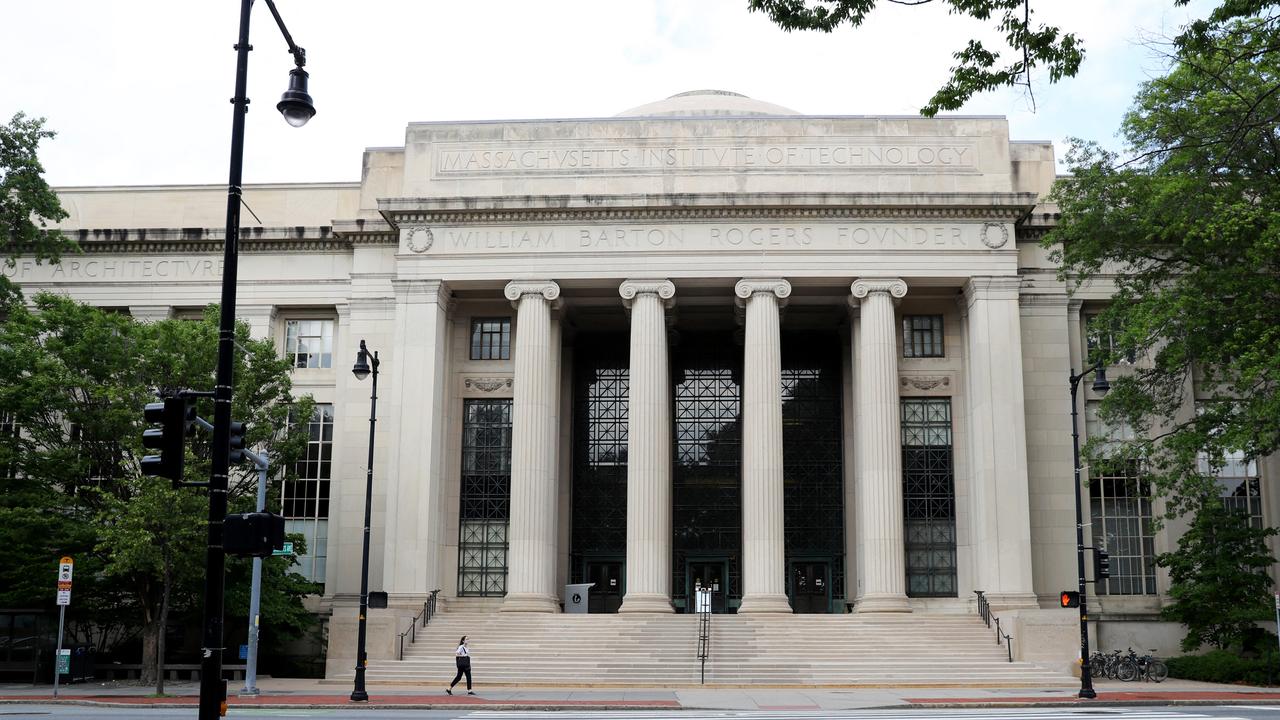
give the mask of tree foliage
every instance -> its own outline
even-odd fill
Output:
[[[48,228],[48,223],[61,221],[68,216],[57,196],[42,177],[44,171],[37,154],[40,141],[53,138],[56,133],[45,128],[44,118],[29,118],[19,111],[7,125],[0,125],[0,242],[0,256],[11,267],[19,254],[56,262],[63,253],[76,251],[79,247],[60,231]],[[0,277],[0,285],[8,282]]]
[[[1161,617],[1181,623],[1188,629],[1181,643],[1183,651],[1194,651],[1207,643],[1221,649],[1243,646],[1247,637],[1257,629],[1256,621],[1269,619],[1272,581],[1266,572],[1275,561],[1266,544],[1266,539],[1276,534],[1277,530],[1251,527],[1248,515],[1225,508],[1216,497],[1200,507],[1187,531],[1180,539],[1176,551],[1159,555],[1155,564],[1169,569],[1171,582],[1170,593],[1173,602],[1162,610]]]
[[[33,297],[34,308],[13,300],[3,310],[5,318],[0,327],[0,403],[8,431],[0,435],[0,561],[0,606],[45,608],[52,600],[51,584],[59,555],[72,555],[77,563],[75,601],[68,612],[72,630],[104,650],[128,636],[127,628],[143,626],[144,667],[153,668],[169,603],[177,613],[199,610],[208,498],[200,491],[171,489],[168,480],[141,476],[143,405],[174,389],[210,389],[214,379],[218,326],[216,307],[208,309],[200,322],[174,319],[147,324],[49,293]],[[306,448],[306,425],[290,428],[290,411],[310,418],[312,402],[292,397],[289,363],[279,356],[270,341],[250,339],[246,324],[238,327],[233,416],[248,423],[247,443],[266,446],[272,469],[288,469]],[[229,500],[234,512],[253,509],[258,472],[243,465],[233,469]],[[209,436],[198,431],[188,444],[187,481],[208,480]],[[316,591],[314,584],[278,583],[285,594],[282,603],[300,607],[300,595]],[[301,622],[292,607],[280,617],[292,629]],[[196,407],[199,415],[212,418],[212,404],[205,400]],[[277,605],[264,606],[263,623],[273,622]]]
[[[1076,288],[1092,283],[1115,283],[1114,297],[1099,321],[1116,329],[1106,359],[1110,364],[1127,355],[1141,360],[1115,380],[1102,406],[1103,419],[1133,426],[1137,440],[1085,448],[1091,462],[1140,460],[1157,493],[1166,497],[1167,518],[1195,510],[1219,492],[1211,472],[1232,451],[1259,458],[1280,449],[1280,132],[1280,19],[1272,12],[1181,36],[1173,46],[1175,64],[1167,74],[1144,84],[1124,121],[1125,157],[1076,139],[1068,155],[1070,178],[1059,182],[1052,197],[1060,204],[1062,220],[1044,240],[1062,263],[1061,275]],[[1188,417],[1192,386],[1215,400]],[[1222,5],[1232,9],[1270,4],[1242,2]]]
[[[957,64],[950,68],[950,76],[921,109],[921,114],[931,118],[940,111],[960,109],[975,94],[1005,87],[1022,86],[1031,94],[1033,70],[1046,71],[1050,84],[1076,75],[1085,55],[1084,42],[1073,33],[1066,33],[1057,27],[1033,23],[1032,0],[748,0],[750,10],[766,13],[772,21],[784,30],[816,30],[829,33],[844,25],[859,27],[880,4],[920,6],[937,2],[948,6],[950,14],[970,17],[986,24],[1000,35],[1002,43],[995,45],[971,38],[952,55]],[[1263,0],[1224,0],[1208,17],[1189,26],[1177,40],[1180,47],[1191,49],[1207,47],[1218,32],[1237,18],[1253,16],[1276,3]],[[1172,0],[1175,6],[1185,6],[1191,0]]]

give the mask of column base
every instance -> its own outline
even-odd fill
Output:
[[[907,613],[913,612],[908,599],[905,595],[889,594],[879,594],[877,595],[865,595],[857,600],[854,611],[858,613],[888,612]]]
[[[619,609],[619,613],[674,613],[674,608],[668,595],[657,593],[626,593]]]
[[[776,614],[782,613],[791,614],[793,610],[786,595],[780,594],[762,594],[749,594],[744,596],[738,610],[739,614],[771,613]]]
[[[560,609],[558,599],[553,596],[531,593],[521,593],[517,594],[508,594],[500,608],[499,612],[527,612],[558,613]]]

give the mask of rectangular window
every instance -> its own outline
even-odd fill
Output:
[[[1153,538],[1151,527],[1152,510],[1148,485],[1141,477],[1140,470],[1135,463],[1112,473],[1091,478],[1089,488],[1094,545],[1104,549],[1111,555],[1111,577],[1104,583],[1097,583],[1098,594],[1123,595],[1152,595],[1156,594]]]
[[[1098,360],[1094,353],[1104,353],[1109,356],[1114,356],[1116,352],[1116,342],[1115,337],[1119,328],[1112,325],[1106,325],[1100,320],[1100,316],[1096,313],[1085,316],[1084,323],[1086,335],[1086,342],[1087,356],[1091,362]],[[1116,363],[1132,365],[1137,357],[1131,352],[1112,361]]]
[[[953,447],[950,398],[903,398],[901,402],[901,416],[907,592],[910,597],[957,597],[956,529],[956,513],[953,464]]]
[[[286,325],[286,336],[285,347],[286,357],[295,368],[332,368],[333,337],[335,321],[316,318],[315,320],[287,320]]]
[[[471,331],[470,360],[510,360],[511,322],[510,316],[497,318],[473,318],[471,324]]]
[[[903,319],[903,353],[906,358],[944,357],[943,328],[943,315],[906,315]]]
[[[309,438],[305,457],[295,465],[296,479],[286,480],[282,492],[283,515],[286,519],[286,532],[303,534],[307,552],[298,556],[299,565],[291,569],[314,582],[324,583],[327,557],[327,522],[329,512],[333,441],[333,404],[317,404],[308,425]]]
[[[1205,454],[1201,454],[1198,460],[1200,472],[1215,478],[1224,506],[1229,510],[1240,512],[1249,518],[1251,525],[1256,528],[1263,528],[1263,517],[1259,476],[1256,461],[1252,459],[1247,459],[1242,451],[1232,451],[1225,456],[1220,468],[1214,469]]]
[[[500,597],[506,594],[507,560],[512,440],[511,399],[473,399],[464,402],[459,530],[458,596]]]

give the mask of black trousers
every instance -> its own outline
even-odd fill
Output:
[[[472,690],[472,680],[470,662],[469,657],[456,657],[457,672],[449,687],[454,687],[461,679],[465,675],[467,683],[467,689]]]

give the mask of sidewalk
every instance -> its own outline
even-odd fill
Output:
[[[574,687],[555,688],[477,687],[478,696],[468,696],[456,687],[454,696],[445,695],[441,686],[370,684],[370,705],[401,708],[534,709],[616,710],[623,709],[670,709],[802,711],[883,708],[993,707],[1205,704],[1280,704],[1280,688],[1260,688],[1171,680],[1160,684],[1101,681],[1094,684],[1099,698],[1089,701],[1079,700],[1072,688],[986,688],[970,687],[916,688],[892,687],[806,688],[794,687],[752,688],[733,687],[627,688]],[[231,706],[274,708],[317,708],[350,706],[349,688],[317,680],[263,678],[259,684],[262,693],[257,697],[236,697],[239,683],[229,684]],[[119,683],[77,684],[60,688],[59,702],[79,704],[183,707],[195,705],[199,689],[195,682],[168,682],[166,698],[149,697],[153,688]],[[0,683],[0,703],[51,703],[51,687]]]

